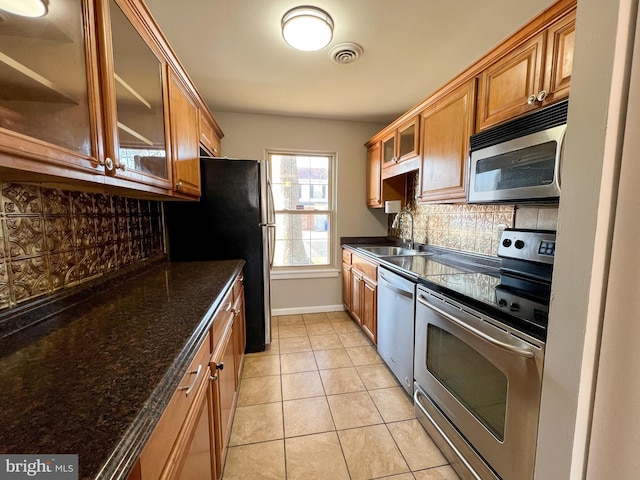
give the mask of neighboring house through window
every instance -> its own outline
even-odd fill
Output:
[[[269,175],[273,189],[276,219],[276,240],[274,256],[274,265],[275,269],[314,268],[326,268],[332,265],[334,208],[333,192],[334,186],[335,154],[274,151],[267,151]]]

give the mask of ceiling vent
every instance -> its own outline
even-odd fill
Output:
[[[329,52],[329,56],[334,63],[339,64],[349,64],[354,62],[364,53],[363,47],[355,43],[343,43],[333,47]]]

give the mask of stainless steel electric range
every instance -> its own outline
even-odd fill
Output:
[[[419,275],[416,310],[414,364],[415,410],[420,420],[463,479],[531,480],[533,476],[545,345],[555,244],[555,232],[511,229],[502,234],[498,253],[502,265],[498,271],[490,266],[457,264],[440,255],[388,260]]]

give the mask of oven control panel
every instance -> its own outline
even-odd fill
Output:
[[[507,258],[511,258],[546,264],[553,264],[555,253],[556,234],[552,231],[530,230],[520,229],[508,229],[503,231],[498,249],[498,256]]]

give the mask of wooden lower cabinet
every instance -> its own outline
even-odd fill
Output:
[[[372,341],[377,345],[377,284],[364,276],[362,287],[362,305],[361,326],[363,330]]]
[[[351,275],[351,300],[350,298],[351,307],[350,314],[358,324],[362,325],[363,295],[362,296],[363,282],[363,278],[360,272],[352,268]]]
[[[344,250],[343,257],[343,304],[352,317],[361,327],[363,332],[377,345],[377,265],[354,253]]]
[[[220,478],[222,473],[222,467],[224,463],[233,417],[238,387],[236,380],[237,373],[236,368],[236,354],[234,346],[234,316],[232,312],[229,324],[212,357],[211,364],[212,375],[211,380],[211,387],[214,405],[214,427],[216,443],[215,453],[217,469],[216,478]]]
[[[145,447],[127,480],[221,480],[236,404],[246,339],[245,326],[243,277],[239,274],[232,289],[227,293],[214,317],[211,330],[200,347]]]
[[[351,268],[350,264],[343,262],[342,267],[342,293],[343,303],[346,310],[349,311],[351,310]]]
[[[216,456],[211,454],[215,447],[212,412],[211,391],[206,381],[193,408],[193,422],[188,426],[189,434],[183,449],[180,455],[181,461],[175,478],[182,480],[212,480],[216,478]]]

